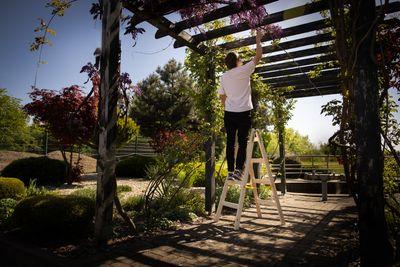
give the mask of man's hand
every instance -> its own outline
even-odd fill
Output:
[[[256,37],[256,54],[254,58],[253,57],[253,62],[254,62],[256,66],[260,60],[262,56],[262,51],[261,40],[263,36],[263,34],[261,30],[257,30]]]

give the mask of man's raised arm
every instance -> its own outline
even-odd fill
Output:
[[[261,42],[262,34],[260,30],[257,30],[256,37],[256,54],[254,58],[253,59],[254,64],[257,65],[262,57],[262,49]]]

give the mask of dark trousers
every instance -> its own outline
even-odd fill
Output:
[[[226,131],[227,136],[226,157],[228,165],[228,171],[233,172],[235,169],[235,139],[237,133],[238,141],[238,150],[236,158],[236,169],[243,170],[244,164],[246,157],[246,153],[249,131],[251,128],[251,111],[239,112],[231,112],[225,111],[224,118],[224,123]]]

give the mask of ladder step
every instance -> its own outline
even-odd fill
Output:
[[[262,158],[253,158],[251,159],[252,163],[264,163],[264,159]]]
[[[263,175],[261,179],[264,179],[269,180],[270,178],[268,174],[264,174],[266,175]],[[273,180],[275,176],[276,175],[272,175],[271,180]]]
[[[268,179],[262,178],[260,179],[253,179],[253,180],[256,184],[260,184],[271,185],[271,183]]]
[[[229,207],[234,209],[238,209],[238,205],[237,203],[227,202],[229,201],[224,201],[223,204],[223,206]]]

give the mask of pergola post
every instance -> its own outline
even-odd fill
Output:
[[[385,218],[383,183],[383,155],[381,146],[380,125],[380,111],[378,102],[379,96],[378,75],[374,52],[376,33],[376,12],[374,0],[358,0],[353,3],[354,13],[357,14],[354,24],[354,43],[358,45],[358,48],[353,76],[354,92],[354,116],[355,132],[356,154],[356,167],[358,184],[359,200],[358,204],[359,216],[360,252],[361,266],[391,266],[392,262],[392,247],[389,241],[387,224]]]
[[[205,167],[205,209],[208,213],[212,213],[214,207],[215,201],[215,136],[211,135],[208,139],[205,144],[205,158],[206,162]],[[215,90],[215,66],[211,65],[208,68],[206,73],[209,86],[208,85],[208,90]],[[206,115],[206,120],[211,122],[212,118],[212,110],[208,110],[208,112]]]
[[[116,141],[116,129],[117,113],[118,91],[118,83],[120,68],[120,43],[119,36],[121,7],[121,1],[117,0],[102,0],[102,7],[103,11],[102,18],[102,38],[101,61],[100,74],[101,72],[101,82],[99,98],[99,142],[98,151],[99,157],[98,162],[99,170],[97,180],[96,211],[95,218],[95,238],[99,245],[104,245],[112,234],[112,223],[114,199],[116,188],[115,189]]]
[[[278,133],[279,153],[280,170],[281,178],[281,193],[283,196],[286,192],[286,174],[285,153],[285,138],[284,140],[285,132],[285,127],[286,126],[282,125],[278,127]],[[280,107],[278,110],[277,116],[278,114],[278,120],[281,121],[282,119],[282,111]]]

